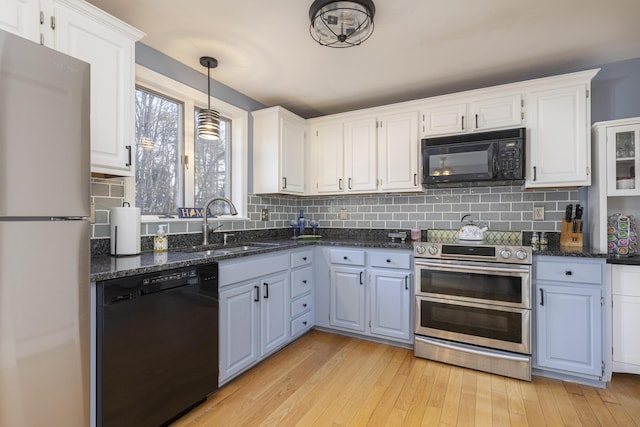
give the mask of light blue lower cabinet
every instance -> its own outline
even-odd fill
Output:
[[[600,387],[606,387],[606,381],[610,379],[610,370],[605,364],[606,323],[605,306],[606,297],[605,276],[606,265],[604,259],[556,257],[539,256],[534,260],[533,289],[534,294],[533,357],[533,374],[583,383]],[[585,277],[585,271],[592,273]]]

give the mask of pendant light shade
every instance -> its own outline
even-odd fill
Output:
[[[200,64],[208,68],[208,77],[207,81],[208,85],[207,97],[208,103],[208,108],[200,110],[197,119],[197,129],[198,137],[207,140],[220,140],[220,116],[219,112],[215,110],[211,110],[210,105],[211,92],[210,91],[210,68],[216,68],[218,64],[217,60],[211,57],[204,56],[200,58]]]
[[[309,9],[310,25],[310,33],[313,39],[321,45],[336,48],[345,48],[359,45],[372,35],[374,28],[373,20],[375,13],[375,7],[372,0],[353,0],[349,1],[331,0],[315,0]]]

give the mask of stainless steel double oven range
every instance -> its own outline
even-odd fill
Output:
[[[472,242],[451,241],[447,242],[414,242],[414,252],[416,281],[415,292],[415,356],[525,380],[531,381],[531,309],[532,305],[531,276],[532,248],[519,245],[497,245]]]

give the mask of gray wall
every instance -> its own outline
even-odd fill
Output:
[[[610,120],[634,117],[640,117],[640,58],[602,65],[601,69],[592,82],[592,108],[591,113],[592,123]]]

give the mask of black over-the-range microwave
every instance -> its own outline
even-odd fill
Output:
[[[525,152],[526,128],[521,128],[441,137],[427,138],[421,140],[423,168],[423,186],[438,186],[456,183],[472,183],[476,185],[518,185],[524,183],[526,166]]]

